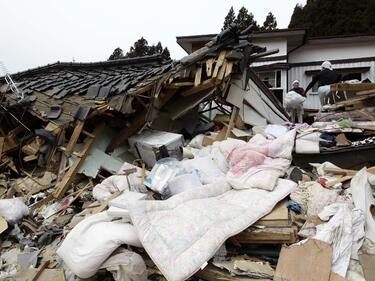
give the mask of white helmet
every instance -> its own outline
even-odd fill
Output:
[[[326,69],[333,70],[332,64],[328,61],[324,61],[321,66],[321,69]]]

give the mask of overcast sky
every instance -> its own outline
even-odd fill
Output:
[[[297,3],[305,4],[305,0],[268,0],[258,1],[192,0],[188,1],[172,0],[134,0],[130,1],[120,0],[0,0],[0,58],[11,73],[59,61],[68,61],[85,62],[106,60],[116,47],[120,47],[126,52],[133,43],[142,36],[151,44],[161,41],[163,45],[168,47],[173,59],[178,59],[186,54],[176,42],[176,36],[215,33],[220,31],[225,16],[232,4],[237,14],[238,9],[244,5],[254,14],[258,23],[262,24],[268,12],[273,12],[277,19],[279,29],[287,27],[294,8]]]

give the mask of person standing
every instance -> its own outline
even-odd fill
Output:
[[[292,124],[293,123],[295,123],[297,117],[298,123],[303,123],[303,113],[304,115],[303,103],[302,103],[296,107],[288,107],[286,108],[291,117]],[[293,91],[299,94],[304,97],[306,97],[304,89],[301,86],[300,88],[300,83],[298,80],[294,80],[292,84],[292,89],[288,92]]]
[[[321,66],[321,71],[317,74],[313,76],[312,80],[307,87],[305,92],[304,93],[306,97],[307,92],[318,82],[319,87],[318,89],[318,93],[321,105],[322,106],[326,104],[326,98],[327,96],[330,92],[330,85],[338,82],[339,80],[339,76],[333,69],[332,64],[328,61],[324,61]]]

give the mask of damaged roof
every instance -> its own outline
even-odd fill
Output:
[[[161,55],[149,56],[91,63],[59,62],[45,66],[32,69],[17,73],[12,75],[18,86],[25,94],[32,94],[33,91],[42,92],[57,99],[60,99],[70,95],[78,95],[93,99],[104,100],[111,96],[134,91],[139,83],[148,78],[166,72],[171,66],[171,61],[163,61]],[[6,91],[6,87],[1,87],[0,92]]]

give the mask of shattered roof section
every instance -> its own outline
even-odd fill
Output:
[[[136,90],[138,84],[148,78],[156,76],[169,70],[172,64],[168,62],[163,61],[160,54],[151,56],[92,63],[67,63],[61,62],[17,73],[11,76],[17,81],[17,85],[26,95],[30,95],[35,91],[59,99],[74,95],[84,96],[89,99],[104,100],[112,96],[125,93],[130,93]],[[6,91],[7,87],[0,87],[0,92]]]

